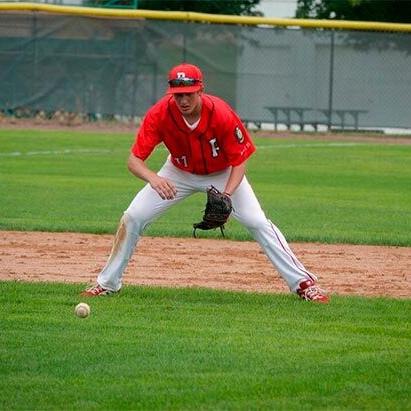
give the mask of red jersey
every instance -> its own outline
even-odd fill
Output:
[[[200,122],[194,130],[190,130],[183,118],[172,96],[166,95],[149,109],[138,132],[131,150],[136,157],[145,160],[152,152],[155,146],[163,142],[171,154],[171,161],[178,168],[194,174],[208,174],[220,171],[230,166],[235,166],[244,162],[256,150],[250,136],[238,116],[229,105],[219,98],[206,94],[202,94],[202,108]]]

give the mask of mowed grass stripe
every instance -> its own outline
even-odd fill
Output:
[[[5,409],[175,409],[193,410],[330,409],[408,409],[410,388],[410,333],[409,322],[410,300],[334,297],[332,304],[326,306],[306,303],[291,295],[272,295],[211,291],[202,289],[171,289],[128,286],[116,297],[87,300],[92,309],[90,318],[80,320],[72,313],[79,300],[80,285],[0,282],[0,298],[2,331],[0,335],[0,408]]]

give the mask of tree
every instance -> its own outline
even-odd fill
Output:
[[[370,21],[388,22],[411,23],[411,0],[319,0],[298,0],[297,5],[296,18],[303,18],[332,19],[345,20]]]
[[[260,0],[89,0],[91,1],[86,0],[86,4],[95,7],[111,7],[132,8],[152,10],[173,11],[186,11],[207,13],[216,14],[241,15],[257,15],[260,13],[254,8],[259,4]]]

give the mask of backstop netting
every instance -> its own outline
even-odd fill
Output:
[[[142,116],[151,105],[165,93],[167,73],[171,66],[186,61],[199,65],[205,74],[206,92],[218,95],[227,100],[245,120],[280,124],[325,125],[350,128],[365,127],[392,127],[411,128],[411,34],[405,33],[373,32],[204,23],[143,19],[122,19],[59,15],[37,12],[2,12],[0,17],[0,110],[8,113],[17,109],[31,111],[52,111],[61,110],[92,115]]]

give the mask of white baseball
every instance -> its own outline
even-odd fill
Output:
[[[78,303],[80,304],[76,305],[75,310],[74,309],[76,315],[81,318],[85,318],[89,316],[90,312],[90,307],[88,304],[84,303]]]

